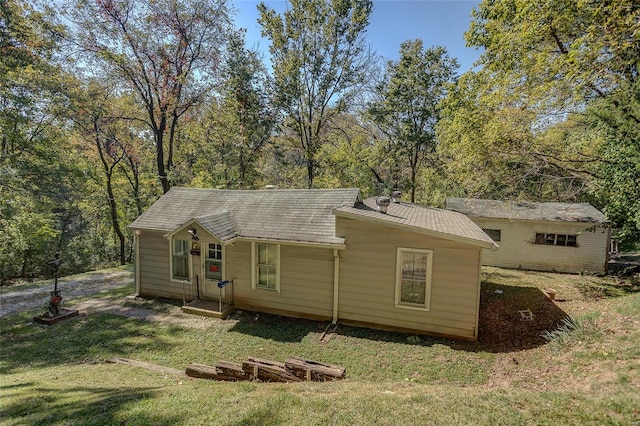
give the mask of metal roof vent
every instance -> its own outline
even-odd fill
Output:
[[[394,203],[399,203],[402,195],[402,191],[400,191],[396,190],[391,193],[391,201]]]
[[[376,203],[378,207],[378,211],[384,214],[388,213],[387,212],[387,207],[390,205],[391,201],[390,197],[384,196],[380,196],[376,198]]]

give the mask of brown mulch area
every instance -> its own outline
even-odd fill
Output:
[[[568,315],[562,309],[562,301],[551,300],[539,289],[531,287],[509,287],[497,285],[483,285],[481,293],[479,328],[479,342],[485,345],[493,352],[501,352],[528,349],[542,345],[546,342],[541,335],[542,331],[555,329],[560,321]],[[533,315],[531,320],[523,320],[519,310],[529,310]],[[496,293],[497,289],[503,293]]]

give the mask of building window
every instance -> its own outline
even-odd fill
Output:
[[[252,273],[252,288],[264,289],[280,291],[280,246],[276,244],[258,243],[252,243],[252,264],[254,265]]]
[[[577,235],[573,234],[562,234],[540,233],[536,233],[535,240],[535,244],[546,245],[562,246],[577,247]]]
[[[481,229],[493,240],[497,242],[501,241],[501,230],[497,229],[483,229],[485,228]]]
[[[222,246],[219,244],[208,244],[207,247],[205,263],[205,277],[208,279],[215,280],[219,281],[222,280],[222,271],[223,265],[222,261],[223,257],[222,252]]]
[[[189,278],[189,245],[191,243],[187,240],[182,240],[174,239],[172,242],[172,270],[171,275],[172,279],[178,279],[183,280]]]
[[[429,310],[432,264],[433,251],[429,250],[397,248],[395,304],[398,307]]]

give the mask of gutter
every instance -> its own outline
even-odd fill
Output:
[[[333,305],[333,311],[332,324],[336,326],[338,319],[338,313],[339,291],[339,276],[340,262],[339,253],[338,249],[333,249],[334,261],[334,282]]]

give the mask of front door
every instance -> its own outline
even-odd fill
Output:
[[[220,296],[220,291],[218,286],[218,282],[224,280],[224,269],[223,249],[222,245],[215,243],[204,243],[202,258],[204,273],[203,272],[204,281],[201,290],[201,297],[208,299],[218,299]]]

